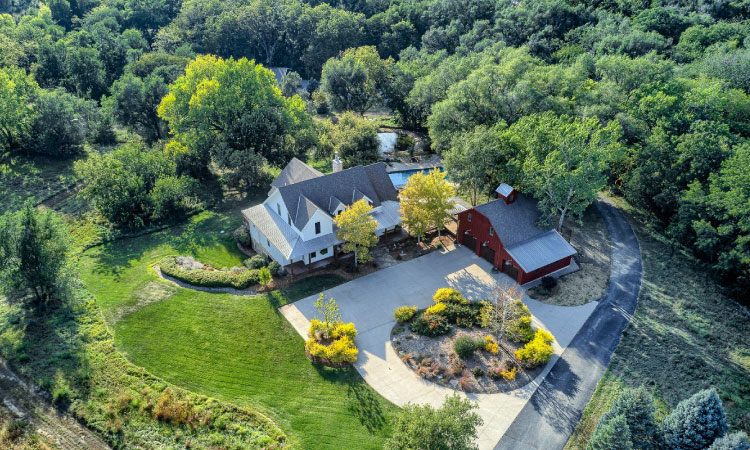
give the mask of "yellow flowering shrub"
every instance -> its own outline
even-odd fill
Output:
[[[464,304],[468,302],[458,290],[451,288],[440,288],[436,290],[433,299],[436,304],[445,303],[451,302]]]
[[[305,349],[312,357],[324,359],[334,364],[348,363],[352,363],[356,361],[358,354],[358,350],[354,342],[354,338],[358,333],[353,323],[344,324],[343,322],[330,323],[314,319],[310,322],[310,328],[308,334],[309,338],[305,344]],[[332,340],[327,346],[320,341]]]
[[[514,366],[509,370],[504,370],[500,372],[500,373],[504,380],[509,381],[511,381],[515,379],[517,372],[517,368],[518,367]]]
[[[484,350],[493,354],[498,354],[499,352],[499,344],[495,342],[492,336],[489,335],[485,337],[484,342],[484,346],[483,348]]]
[[[405,322],[409,320],[413,317],[416,312],[417,308],[416,306],[402,306],[395,309],[394,314],[395,319],[399,322]]]
[[[445,311],[446,307],[446,305],[442,303],[438,303],[428,308],[425,312],[425,314],[430,315],[438,315],[444,311]]]
[[[515,357],[526,367],[534,367],[549,361],[554,350],[550,344],[554,339],[550,333],[544,330],[538,329],[535,333],[533,339],[526,344],[523,348],[516,350]]]
[[[343,324],[345,323],[338,323],[331,333],[333,339],[339,339],[345,337],[352,339],[357,335],[357,331],[353,323]]]

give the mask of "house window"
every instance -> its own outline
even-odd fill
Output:
[[[267,246],[270,247],[271,245],[269,240],[267,238]]]
[[[316,252],[311,252],[309,255],[309,257],[310,259],[314,259],[316,256]]]
[[[494,234],[494,228],[492,227],[490,227],[489,232],[490,236],[493,236]]]
[[[280,205],[281,204],[277,203],[277,212],[280,216],[281,212]]]
[[[320,234],[321,232],[321,224],[320,222],[316,222],[315,225],[315,234]]]
[[[321,250],[320,249],[320,254],[322,255],[326,255],[328,252],[328,248],[326,248]]]
[[[467,214],[467,218],[468,222],[471,222],[472,218],[472,216],[470,212]]]
[[[288,224],[291,225],[291,217],[292,216],[288,215]]]

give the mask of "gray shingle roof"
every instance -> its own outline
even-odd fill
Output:
[[[527,273],[538,269],[572,255],[576,254],[576,250],[555,230],[550,230],[546,232],[527,240],[505,248],[508,253],[521,267]]]
[[[295,157],[287,165],[271,184],[274,187],[278,188],[310,179],[324,176],[321,172],[309,166]]]
[[[331,216],[340,206],[344,207],[345,205],[343,202],[334,196],[331,196],[329,200],[328,212]]]
[[[502,243],[506,248],[545,232],[535,225],[540,215],[537,206],[537,201],[526,197],[522,194],[518,193],[514,202],[510,204],[506,204],[505,200],[501,198],[475,207],[476,211],[487,217]]]
[[[278,187],[279,191],[288,211],[295,220],[295,225],[298,229],[302,229],[315,211],[307,201],[300,201],[300,197],[303,197],[322,211],[328,211],[332,196],[343,201],[354,198],[354,191],[357,190],[372,201],[375,208],[383,202],[389,200],[397,201],[397,192],[385,169],[385,163],[377,163],[369,166],[359,166],[334,173],[317,177]]]

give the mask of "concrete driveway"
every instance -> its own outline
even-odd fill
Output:
[[[404,305],[416,305],[419,309],[433,305],[432,294],[440,287],[454,287],[471,299],[487,298],[494,287],[503,282],[513,283],[505,274],[492,274],[490,264],[463,247],[436,252],[378,271],[323,292],[325,296],[335,298],[345,322],[354,322],[359,333],[356,343],[360,351],[355,367],[369,384],[384,397],[401,407],[410,402],[438,406],[454,391],[447,387],[427,381],[418,376],[402,362],[390,344],[390,332],[395,323],[393,312],[396,307]],[[543,371],[536,379],[522,388],[505,393],[487,394],[461,394],[477,402],[479,415],[484,419],[478,442],[479,449],[490,449],[494,447],[540,385],[562,353],[597,306],[597,302],[575,307],[563,307],[547,305],[527,297],[523,300],[532,313],[534,326],[548,329],[556,338],[554,344],[555,354]],[[310,319],[316,315],[313,304],[318,295],[314,295],[279,309],[301,335],[306,338]]]

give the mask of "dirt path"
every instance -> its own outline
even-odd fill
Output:
[[[37,433],[57,448],[64,449],[100,450],[111,449],[108,445],[68,414],[61,413],[49,405],[38,393],[38,389],[28,385],[7,367],[4,361],[0,361],[0,408],[8,410],[10,414],[19,419],[28,421]]]

